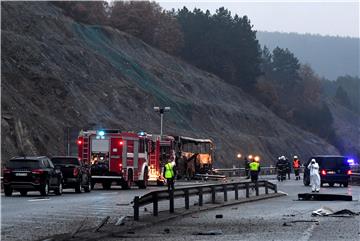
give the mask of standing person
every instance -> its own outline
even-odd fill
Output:
[[[170,158],[165,165],[163,173],[164,173],[164,177],[165,177],[167,181],[168,191],[173,190],[174,190],[174,184],[175,174],[175,170],[173,164],[172,165]]]
[[[312,159],[308,166],[308,168],[310,171],[310,181],[312,189],[312,192],[319,192],[320,188],[320,179],[319,170],[319,166],[315,159]]]
[[[244,164],[245,172],[246,179],[249,179],[249,172],[250,166],[249,165],[250,163],[246,156],[245,156],[244,160]]]
[[[300,162],[298,158],[299,157],[295,155],[293,158],[293,167],[295,176],[295,180],[300,180],[300,174],[299,176],[300,166]]]
[[[254,159],[253,159],[251,163],[249,164],[250,170],[251,181],[254,182],[254,183],[258,181],[258,175],[260,171],[260,166],[259,162]]]
[[[290,181],[291,167],[292,166],[290,161],[289,161],[287,157],[284,156],[286,164],[287,164],[287,170],[288,178]]]

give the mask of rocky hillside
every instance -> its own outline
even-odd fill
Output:
[[[69,127],[79,130],[83,128],[119,128],[124,130],[145,131],[155,134],[159,129],[159,116],[152,111],[154,105],[171,106],[171,111],[165,115],[165,132],[214,139],[216,144],[218,166],[234,164],[234,157],[236,152],[260,154],[266,162],[281,154],[298,154],[305,158],[312,154],[328,153],[337,154],[335,148],[316,136],[284,122],[261,104],[238,88],[228,85],[216,76],[200,70],[160,51],[131,36],[108,27],[82,25],[63,15],[61,10],[51,4],[44,2],[2,2],[2,50],[2,84],[2,118],[1,122],[2,152],[2,161],[21,152],[28,154],[65,154],[64,137],[64,128]]]

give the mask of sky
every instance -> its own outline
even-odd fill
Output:
[[[181,8],[185,5],[190,11],[195,7],[205,10],[209,9],[212,14],[216,9],[222,6],[230,10],[233,15],[237,14],[241,16],[247,15],[255,29],[253,30],[262,31],[269,31],[307,33],[333,36],[354,37],[359,38],[359,28],[360,20],[359,16],[360,0],[302,0],[254,0],[250,1],[248,0],[206,1],[202,0],[192,1],[185,0],[181,1],[171,0],[156,0],[163,8],[168,10]]]

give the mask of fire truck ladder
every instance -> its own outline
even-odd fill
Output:
[[[84,135],[83,142],[83,153],[82,158],[83,162],[88,163],[89,163],[89,156],[88,158],[89,152],[89,137]]]

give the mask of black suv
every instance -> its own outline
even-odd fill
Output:
[[[65,156],[56,156],[51,158],[51,160],[55,166],[60,168],[63,174],[64,180],[64,188],[75,188],[76,193],[81,193],[83,187],[85,192],[91,192],[91,170],[89,165],[85,164],[81,161],[79,161],[77,157]]]
[[[33,190],[40,191],[40,195],[47,196],[50,190],[54,190],[56,195],[61,195],[63,190],[62,182],[63,180],[62,174],[60,169],[55,168],[53,164],[48,157],[41,156],[39,157],[16,157],[11,159],[7,162],[3,171],[3,180],[4,190],[5,196],[11,196],[14,190],[19,191],[22,196],[27,195],[27,192]]]
[[[310,172],[307,167],[312,159],[315,159],[319,165],[319,169],[321,181],[321,187],[324,183],[328,183],[332,187],[336,183],[337,183],[347,188],[349,180],[351,174],[351,170],[350,166],[348,162],[348,158],[344,156],[315,156],[311,157],[305,165],[304,176],[303,181],[306,186],[310,185]]]

